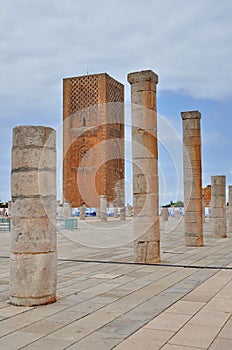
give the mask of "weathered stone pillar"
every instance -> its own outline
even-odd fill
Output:
[[[150,70],[146,71],[136,72],[128,74],[128,80],[131,85],[132,119],[132,137],[133,167],[133,191],[134,213],[134,222],[133,220],[135,239],[135,249],[134,253],[136,262],[149,263],[160,262],[160,237],[159,214],[158,174],[158,158],[157,135],[156,91],[156,86],[158,82],[158,76]]]
[[[79,219],[81,220],[85,220],[85,210],[86,206],[84,203],[80,208],[80,214]]]
[[[181,216],[180,215],[180,209],[175,209],[175,218],[179,220]]]
[[[64,217],[68,218],[72,216],[72,209],[69,202],[65,201],[63,205],[63,213]]]
[[[201,114],[197,111],[190,111],[188,112],[182,112],[181,115],[183,122],[183,154],[184,176],[184,194],[185,216],[185,238],[186,246],[193,246],[195,247],[203,245],[203,233],[202,210],[202,175],[201,152],[201,129],[200,124]]]
[[[131,205],[127,205],[126,212],[126,213],[128,217],[132,217],[132,209]]]
[[[212,176],[211,179],[211,184],[212,196],[211,200],[212,206],[212,210],[211,215],[213,223],[213,231],[214,237],[220,237],[222,238],[227,237],[226,212],[226,177],[224,176]]]
[[[114,207],[114,218],[118,218],[118,207]]]
[[[161,211],[161,216],[164,221],[168,221],[169,216],[168,215],[168,208],[162,208]]]
[[[126,220],[125,212],[125,208],[120,208],[120,220]]]
[[[61,205],[57,207],[57,215],[59,218],[64,217],[63,212],[63,205],[59,204]]]
[[[230,186],[228,187],[229,197],[229,222],[228,233],[232,233],[232,186]]]
[[[11,230],[12,234],[11,247],[10,276],[10,302],[15,305],[28,306],[46,304],[54,302],[56,298],[57,262],[56,243],[56,137],[55,130],[46,127],[34,126],[20,126],[13,129],[12,168],[11,182],[12,202],[12,225]]]
[[[105,195],[100,195],[100,220],[104,222],[108,221],[107,220],[107,196]]]

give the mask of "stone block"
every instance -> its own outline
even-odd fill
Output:
[[[21,218],[13,217],[11,221],[12,225],[12,240],[11,251],[14,253],[43,253],[56,251],[56,223],[54,220],[53,222],[48,219],[25,219]]]
[[[202,210],[202,202],[198,199],[193,199],[191,197],[189,201],[185,203],[185,211],[194,212],[198,212],[199,214]]]
[[[18,126],[13,129],[13,148],[16,147],[42,147],[55,149],[56,145],[56,133],[54,129],[46,127],[40,126],[42,127],[36,126]]]
[[[185,223],[195,223],[200,222],[201,224],[202,220],[202,209],[198,212],[194,212],[186,211],[185,214]]]
[[[152,135],[146,131],[142,129],[139,130],[139,131],[133,134],[132,152],[135,159],[140,158],[151,158],[155,157],[157,160],[158,156],[158,152],[157,139]]]
[[[14,198],[12,201],[12,217],[17,218],[37,219],[41,218],[45,218],[47,217],[52,220],[55,220],[56,216],[56,199],[55,195],[50,197],[46,197],[42,198],[37,197],[33,198]]]
[[[29,306],[45,304],[52,301],[55,301],[56,285],[56,271],[57,259],[56,252],[50,252],[52,253],[40,254],[11,254],[10,273],[11,273],[10,288],[10,301],[12,304]]]
[[[133,174],[134,176],[142,174],[146,176],[153,175],[158,175],[158,161],[154,157],[152,158],[143,158],[133,159]]]
[[[133,192],[134,194],[145,193],[149,194],[150,193],[158,193],[159,188],[158,187],[158,174],[156,175],[145,175],[142,174],[138,175],[134,175],[133,178]]]
[[[152,216],[150,217],[157,216],[158,214],[159,207],[158,204],[158,194],[134,194],[134,215],[137,216]]]
[[[18,197],[22,196],[27,197],[32,197],[37,195],[46,196],[53,195],[56,191],[56,176],[54,171],[42,171],[33,170],[29,171],[12,172],[11,188],[12,196],[14,197]]]
[[[143,263],[147,263],[151,264],[152,263],[156,263],[160,262],[160,258],[159,254],[160,248],[160,242],[158,241],[136,241],[134,245],[134,248],[135,262]]]
[[[16,147],[13,153],[12,154],[12,168],[15,170],[22,168],[26,168],[30,169],[33,163],[33,168],[44,169],[53,169],[53,171],[56,167],[56,151],[53,149],[49,149],[41,147],[26,148]]]
[[[160,218],[156,217],[152,220],[152,218],[148,217],[144,217],[140,220],[137,219],[133,224],[134,224],[134,237],[136,240],[145,241],[159,241],[160,239],[160,226],[159,219]]]

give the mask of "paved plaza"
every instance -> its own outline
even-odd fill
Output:
[[[132,218],[125,221],[110,218],[107,222],[101,222],[94,218],[89,218],[84,221],[78,221],[78,230],[72,231],[58,232],[58,277],[57,302],[49,305],[34,307],[18,307],[9,304],[9,271],[10,233],[1,233],[0,238],[0,349],[7,350],[23,349],[38,350],[59,350],[63,349],[98,350],[153,350],[157,349],[168,350],[194,350],[200,349],[221,350],[232,349],[232,237],[224,238],[214,238],[212,234],[212,225],[208,218],[204,224],[204,246],[198,248],[184,247],[184,219],[171,218],[166,222],[161,220],[161,263],[150,265],[133,263],[133,243]]]

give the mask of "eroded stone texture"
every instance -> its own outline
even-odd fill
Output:
[[[164,221],[168,221],[168,208],[162,208],[161,211],[161,216]]]
[[[126,211],[126,215],[129,217],[132,217],[132,209],[131,205],[127,205]]]
[[[158,82],[158,76],[150,70],[137,72],[128,74],[128,80],[131,85],[132,117],[132,138],[133,142],[132,146],[133,158],[133,187],[134,221],[135,249],[135,262],[150,263],[160,262],[160,229],[159,225],[158,182],[158,156],[157,133],[156,93],[156,86]]]
[[[85,220],[85,212],[86,206],[84,203],[80,208],[80,214],[79,219],[81,220]]]
[[[103,195],[101,195],[100,198],[100,219],[102,222],[106,222],[107,220],[107,196]]]
[[[67,201],[65,201],[63,205],[63,213],[64,217],[68,218],[72,216],[71,213],[72,215],[72,209],[70,203]]]
[[[118,207],[114,207],[114,218],[118,218]]]
[[[212,194],[211,203],[212,207],[211,212],[211,216],[213,223],[213,233],[215,237],[223,237],[221,238],[227,237],[226,211],[226,177],[222,175],[223,176],[212,176],[211,179],[211,188]]]
[[[202,175],[201,152],[201,129],[200,124],[201,114],[197,111],[190,111],[188,112],[182,112],[181,115],[183,122],[183,154],[184,176],[184,194],[185,216],[185,238],[186,246],[203,246],[203,231],[202,208]]]
[[[231,233],[232,233],[232,186],[229,186],[228,190],[229,192],[229,223],[228,232]]]
[[[57,204],[56,197],[56,135],[54,130],[46,127],[27,126],[13,128],[12,169],[12,180],[11,184],[12,198],[12,224],[11,231],[12,235],[11,246],[10,277],[10,302],[15,305],[30,306],[50,303],[56,300],[57,259],[56,254],[56,208]]]
[[[120,208],[120,220],[126,220],[126,214],[125,216],[126,212],[125,208]]]

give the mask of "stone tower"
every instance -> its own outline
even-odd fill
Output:
[[[103,195],[107,196],[107,202],[113,202],[118,206],[124,205],[124,104],[124,86],[105,73],[68,78],[63,80],[63,195],[64,199],[70,202],[72,207],[79,207],[84,203],[89,207],[99,207],[100,200],[99,196]]]

